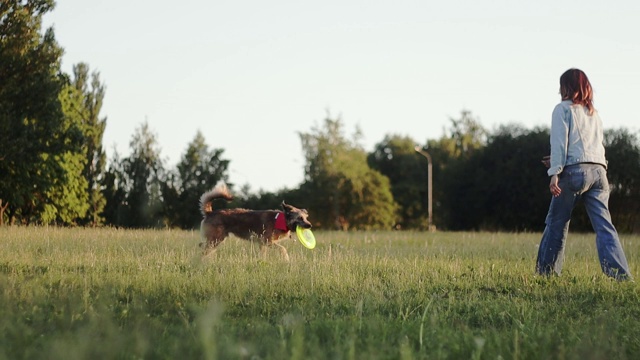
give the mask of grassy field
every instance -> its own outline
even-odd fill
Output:
[[[223,243],[214,257],[204,260],[200,257],[198,232],[67,228],[0,227],[0,359],[415,359],[636,359],[640,354],[640,291],[636,282],[617,283],[601,275],[592,234],[570,234],[563,276],[546,279],[533,274],[540,234],[380,232],[316,232],[318,246],[313,250],[305,249],[296,239],[284,241],[292,260],[287,264],[274,248],[263,259],[256,245],[233,238]],[[640,236],[621,236],[634,276],[639,276]]]

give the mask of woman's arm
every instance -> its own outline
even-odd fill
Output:
[[[550,166],[547,172],[549,176],[557,175],[561,173],[566,163],[569,128],[570,116],[570,110],[561,104],[558,104],[554,109],[552,115],[552,119],[550,139],[551,151]]]

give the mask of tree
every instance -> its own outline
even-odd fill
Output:
[[[640,232],[640,141],[637,135],[623,128],[605,131],[605,140],[606,156],[608,160],[608,179],[611,186],[610,207],[613,223],[619,231],[628,232]]]
[[[5,219],[5,210],[11,223],[17,219],[24,222],[47,222],[58,221],[69,224],[75,217],[83,215],[83,195],[81,190],[84,185],[77,170],[85,166],[76,154],[80,152],[83,139],[81,129],[75,118],[66,115],[64,111],[69,104],[67,80],[60,70],[60,60],[62,52],[55,39],[53,29],[47,29],[43,36],[40,32],[42,15],[54,8],[54,0],[0,1],[0,85],[0,174],[0,198],[3,204],[0,208],[0,222]]]
[[[422,146],[430,155],[432,159],[433,209],[433,223],[442,229],[448,229],[455,225],[453,220],[456,216],[450,203],[451,187],[451,173],[455,168],[460,167],[464,160],[485,146],[487,139],[487,133],[478,120],[473,117],[470,111],[462,110],[459,119],[450,118],[450,126],[439,139],[426,139],[426,145]],[[422,184],[420,197],[422,204],[419,208],[424,209],[424,216],[427,217],[428,200],[426,182],[427,171],[423,169],[425,178],[421,178]],[[425,159],[420,159],[422,165]]]
[[[104,220],[101,215],[104,209],[106,202],[101,189],[101,182],[105,176],[106,156],[102,146],[102,140],[106,124],[106,118],[99,118],[105,93],[105,87],[100,81],[99,72],[93,72],[89,77],[89,66],[83,62],[73,66],[73,76],[72,84],[73,88],[74,106],[70,111],[80,118],[85,141],[83,149],[86,160],[82,173],[87,182],[88,204],[89,204],[87,216],[80,220],[84,224],[95,226],[101,224]]]
[[[102,183],[102,194],[105,199],[105,206],[102,213],[106,224],[114,226],[125,226],[127,223],[125,219],[128,215],[127,196],[127,175],[125,171],[125,165],[124,160],[121,160],[117,150],[113,150],[113,157],[110,162]]]
[[[59,97],[65,119],[64,126],[68,127],[64,132],[73,135],[75,146],[68,146],[64,152],[52,155],[59,168],[49,189],[46,193],[44,210],[41,216],[42,222],[47,223],[54,222],[67,225],[76,224],[78,219],[85,217],[89,206],[88,180],[83,176],[83,170],[86,166],[87,160],[84,149],[83,118],[73,110],[78,105],[74,96],[75,90],[71,85],[66,85]]]
[[[540,128],[529,131],[517,125],[501,126],[496,133],[489,136],[487,146],[458,161],[448,169],[445,187],[447,193],[446,204],[449,216],[449,228],[455,230],[498,230],[519,231],[530,230],[541,231],[544,226],[544,217],[548,207],[549,197],[546,187],[548,180],[544,167],[539,161],[549,150],[549,135],[548,130]]]
[[[353,228],[361,229],[372,228],[390,228],[395,224],[397,205],[393,200],[388,179],[368,166],[365,152],[358,143],[360,132],[356,131],[351,141],[344,137],[340,118],[334,120],[328,117],[324,120],[324,128],[313,127],[311,133],[301,133],[300,136],[305,154],[305,182],[301,187],[301,193],[306,194],[315,224],[320,227],[344,229]]]
[[[398,226],[404,229],[411,228],[428,229],[427,194],[427,168],[425,159],[416,153],[415,146],[417,142],[410,138],[397,135],[387,135],[382,142],[376,144],[373,152],[368,155],[368,163],[371,168],[378,171],[389,179],[394,200],[399,204],[399,212],[400,218]]]
[[[442,186],[445,193],[440,195],[444,206],[441,212],[446,214],[446,228],[453,230],[541,231],[544,227],[544,218],[549,207],[548,178],[545,168],[540,164],[541,157],[549,153],[549,128],[536,128],[529,130],[517,125],[506,125],[498,128],[496,132],[488,135],[486,145],[467,156],[455,159],[443,171],[444,180],[440,179],[438,187]],[[612,217],[617,228],[623,232],[637,231],[640,196],[637,180],[640,176],[640,150],[637,137],[626,130],[620,129],[605,132],[605,147],[609,165],[608,176],[611,188],[610,207]],[[584,207],[577,205],[572,216],[571,231],[593,231]]]
[[[162,192],[164,200],[165,213],[167,220],[171,226],[178,226],[184,229],[193,229],[199,226],[201,215],[199,209],[199,200],[202,194],[210,189],[220,180],[228,182],[228,171],[229,161],[222,159],[223,149],[210,150],[201,131],[198,131],[177,165],[177,172],[169,175],[163,186]]]
[[[465,156],[469,154],[474,150],[482,148],[486,143],[487,132],[480,123],[479,120],[473,117],[470,111],[466,110],[462,110],[459,119],[450,118],[451,125],[450,132],[450,137],[454,142],[454,157]]]
[[[162,183],[162,177],[164,169],[156,136],[149,127],[148,123],[144,122],[134,133],[130,143],[131,155],[123,160],[124,185],[127,195],[123,210],[125,215],[123,223],[118,225],[140,228],[161,227],[165,225],[162,218],[162,210],[163,206],[161,193]]]

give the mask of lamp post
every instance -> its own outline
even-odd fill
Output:
[[[433,226],[432,217],[432,160],[430,154],[422,149],[420,146],[416,146],[415,151],[424,156],[428,161],[428,227],[429,231],[435,231],[435,226]]]

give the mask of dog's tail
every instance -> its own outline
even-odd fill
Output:
[[[222,198],[230,202],[233,198],[227,186],[224,182],[218,182],[215,187],[211,190],[203,194],[200,199],[200,209],[203,216],[205,216],[209,213],[213,212],[212,201],[215,199]]]

